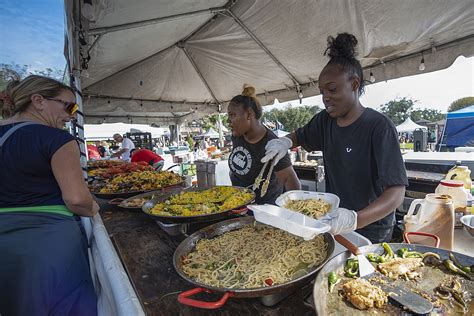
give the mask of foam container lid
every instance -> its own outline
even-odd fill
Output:
[[[255,219],[259,222],[284,230],[294,235],[301,237],[306,240],[310,240],[317,236],[330,230],[330,226],[320,221],[296,212],[278,206],[267,204],[262,205],[247,205],[248,208],[253,211]]]

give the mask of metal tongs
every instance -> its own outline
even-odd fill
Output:
[[[263,166],[252,187],[253,192],[254,191],[259,188],[262,181],[264,181],[264,182],[261,189],[260,196],[261,197],[265,196],[267,192],[274,166],[273,162],[271,164],[265,180],[263,180],[264,171],[266,170],[268,164],[273,161],[273,159],[269,159],[271,160],[265,162]]]

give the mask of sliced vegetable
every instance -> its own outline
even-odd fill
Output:
[[[329,292],[332,292],[336,284],[338,284],[341,280],[335,272],[330,272],[328,276],[328,280]]]
[[[435,253],[431,252],[427,252],[423,254],[423,263],[429,265],[438,266],[440,263],[441,265],[441,259],[439,255]]]
[[[381,256],[377,254],[373,253],[368,253],[367,255],[367,259],[371,262],[377,263],[381,263],[385,261],[385,259]]]
[[[273,284],[273,280],[271,278],[267,278],[267,280],[266,278],[264,282],[269,286],[272,286]]]
[[[355,278],[358,276],[359,270],[359,263],[357,259],[358,258],[351,258],[347,260],[344,269],[345,275],[348,277]]]
[[[456,266],[450,259],[445,259],[443,262],[444,265],[452,272],[462,276],[468,279],[468,280],[472,280],[472,277],[464,271]]]
[[[389,244],[385,242],[383,242],[382,245],[385,251],[385,252],[382,256],[386,262],[387,261],[393,259],[395,255]]]
[[[397,255],[402,258],[423,258],[423,254],[419,253],[421,252],[413,251],[409,251],[409,249],[407,248],[401,248],[397,251]]]
[[[471,268],[468,266],[463,266],[455,256],[453,253],[449,253],[449,257],[457,267],[464,271],[464,272],[469,273],[471,272]]]

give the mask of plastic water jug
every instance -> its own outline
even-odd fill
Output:
[[[453,245],[454,231],[454,225],[455,221],[453,203],[451,197],[447,195],[431,194],[427,194],[425,199],[415,199],[410,206],[407,215],[404,216],[404,226],[405,232],[423,232],[437,235],[440,239],[440,248],[451,250]],[[432,238],[424,237],[416,236],[418,237],[410,237],[414,243],[432,246]],[[415,212],[415,211],[419,205],[418,211],[415,215]]]
[[[462,181],[464,185],[464,187],[469,193],[471,190],[472,185],[471,174],[471,170],[466,166],[461,166],[459,160],[456,164],[456,166],[451,169],[447,174],[445,178],[447,180],[451,180]]]
[[[460,220],[461,217],[468,214],[467,210],[467,206],[470,194],[468,192],[464,187],[464,183],[462,181],[454,180],[441,180],[435,191],[436,194],[444,195],[448,195],[451,197],[455,214],[455,227],[462,227],[462,224]]]

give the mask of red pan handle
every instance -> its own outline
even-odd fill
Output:
[[[209,302],[201,301],[189,298],[191,296],[203,292],[212,293],[212,291],[204,288],[199,287],[180,293],[178,296],[178,301],[182,304],[194,307],[205,309],[216,309],[221,307],[225,304],[229,297],[235,296],[232,292],[226,292],[220,300],[213,302]]]
[[[232,213],[237,214],[242,214],[248,211],[248,208],[247,207],[243,207],[243,208],[232,210],[231,211]]]
[[[349,250],[352,254],[357,255],[363,254],[362,253],[358,247],[350,241],[341,235],[335,235],[334,238],[336,241]]]
[[[118,205],[126,199],[120,198],[115,198],[110,200],[109,199],[108,204],[113,205]]]
[[[440,242],[440,238],[436,235],[428,233],[422,232],[404,232],[403,236],[406,243],[411,244],[411,243],[408,237],[410,235],[420,236],[429,237],[435,239],[435,248],[439,248]]]

